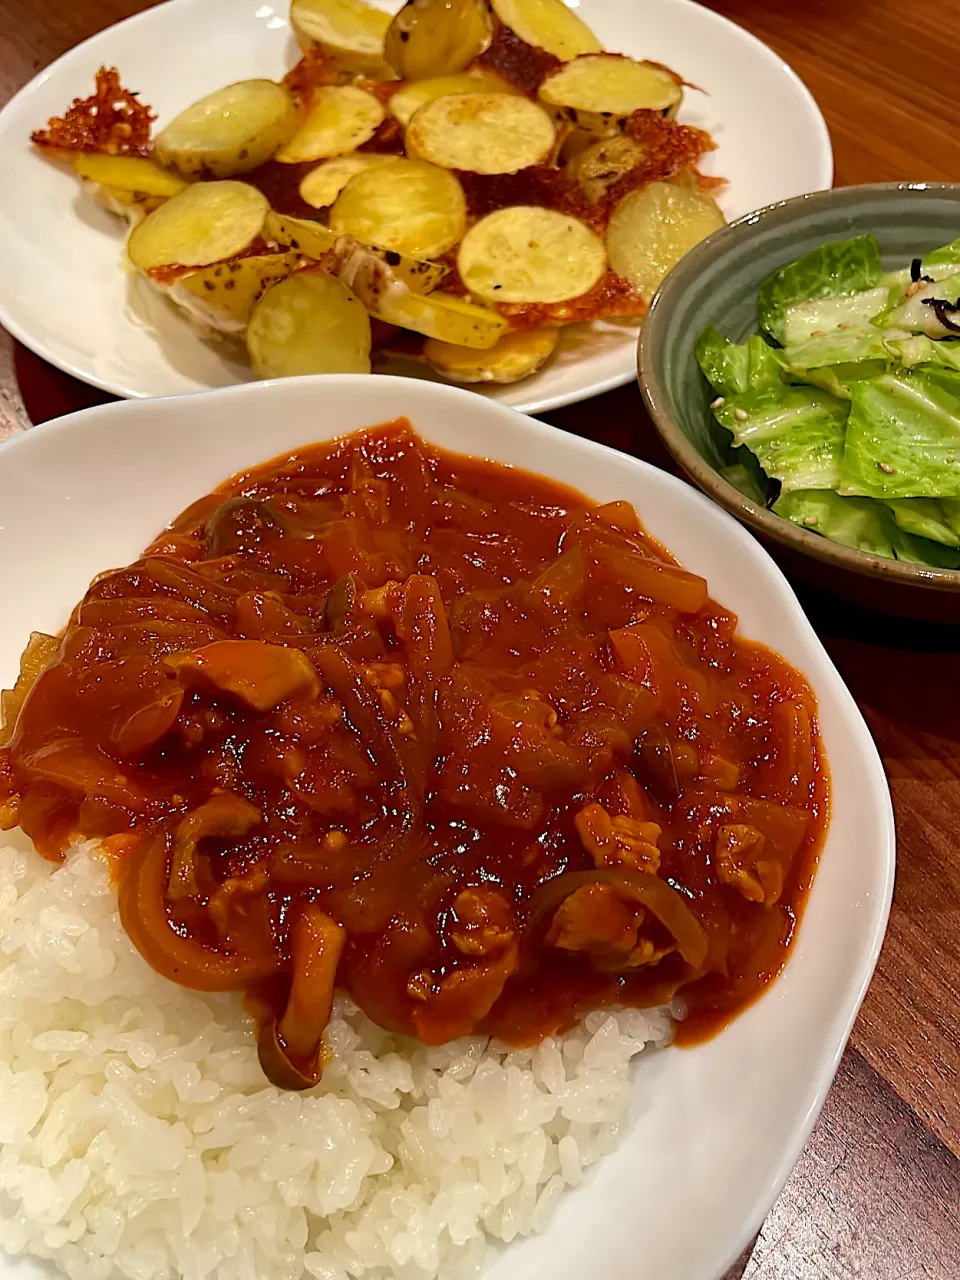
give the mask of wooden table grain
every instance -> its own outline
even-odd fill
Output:
[[[894,794],[899,840],[898,881],[890,930],[875,978],[827,1104],[796,1169],[754,1244],[726,1280],[958,1280],[960,1276],[960,694],[960,630],[904,623],[860,612],[800,586],[802,602],[861,706],[880,747]],[[960,180],[960,104],[954,73],[960,41],[960,3],[949,0],[708,0],[708,4],[765,40],[800,72],[821,105],[833,135],[838,184],[896,180]],[[143,0],[0,0],[0,103],[71,45],[147,5]],[[108,398],[58,373],[0,333],[0,435]],[[550,415],[556,424],[666,465],[633,387]]]

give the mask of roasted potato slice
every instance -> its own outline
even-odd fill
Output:
[[[351,236],[334,232],[322,224],[286,215],[279,215],[271,211],[266,220],[264,228],[264,238],[274,247],[292,249],[303,257],[319,262],[324,261],[331,250],[342,241],[357,243]],[[447,264],[426,259],[417,259],[375,246],[364,246],[386,263],[417,292],[429,292],[440,284],[450,273],[451,268]]]
[[[607,271],[607,253],[601,238],[577,218],[537,206],[513,206],[496,211],[479,220],[466,234],[458,251],[457,264],[460,276],[470,293],[493,303],[560,303],[587,293]]]
[[[568,61],[584,54],[602,52],[603,47],[589,28],[562,0],[491,0],[493,10],[499,19],[526,43],[544,49],[562,61]]]
[[[507,323],[493,311],[472,304],[454,296],[434,292],[427,296],[416,293],[400,280],[391,265],[367,247],[344,237],[324,261],[328,269],[344,281],[374,317],[390,324],[457,345],[480,349],[492,347],[507,331]]]
[[[365,373],[370,371],[371,326],[369,316],[361,303],[341,281],[318,269],[297,272],[269,288],[254,308],[247,330],[247,347],[255,374],[261,379],[323,373]]]
[[[348,181],[330,212],[329,223],[334,232],[353,236],[359,241],[415,258],[438,258],[459,243],[467,226],[466,201],[460,183],[452,173],[428,164],[398,158],[395,164],[361,172]]]
[[[473,93],[444,96],[428,103],[414,114],[407,129],[406,142],[409,154],[446,168],[485,174],[513,173],[544,161],[553,151],[556,136],[553,122],[545,110],[524,97],[501,93]]]
[[[648,303],[666,274],[690,249],[724,224],[723,215],[713,198],[694,188],[673,183],[654,182],[629,194],[617,205],[607,230],[606,245],[612,270],[632,283]]]
[[[278,214],[272,210],[266,216],[263,228],[263,236],[271,245],[296,251],[309,258],[319,260],[335,243],[337,238],[336,234],[319,222]]]
[[[429,79],[411,81],[403,85],[392,94],[389,100],[388,109],[405,128],[420,108],[440,97],[471,93],[503,93],[517,95],[521,92],[493,71],[477,70],[455,75],[434,77]]]
[[[245,330],[255,306],[268,288],[292,273],[300,259],[298,253],[278,253],[251,256],[214,264],[174,280],[162,290],[184,311],[200,333],[239,338]]]
[[[353,74],[362,74],[378,80],[393,78],[393,73],[384,57],[384,40],[391,21],[390,15],[360,0],[293,0],[290,13],[291,25],[303,49],[319,48],[326,54],[337,69]]]
[[[178,194],[188,185],[184,179],[145,158],[125,155],[110,155],[95,153],[79,153],[73,157],[74,168],[81,177],[109,188],[114,191],[128,192],[135,196],[143,197],[150,196],[166,199]]]
[[[454,345],[430,337],[424,345],[423,356],[432,367],[452,381],[467,384],[483,383],[508,384],[519,381],[536,372],[555,351],[558,341],[558,330],[550,328],[533,328],[508,332],[492,347],[484,350]]]
[[[332,206],[340,192],[349,180],[360,172],[396,162],[400,157],[373,153],[359,153],[336,157],[320,164],[308,173],[301,183],[299,189],[300,198],[313,207],[320,209]]]
[[[340,235],[319,223],[278,214],[272,211],[268,214],[264,227],[264,236],[272,245],[292,249],[305,257],[326,263],[331,250],[344,242],[350,246],[357,243],[352,236]],[[425,293],[433,291],[450,273],[450,267],[443,263],[411,258],[393,251],[371,246],[363,247],[390,266],[395,276],[414,292]]]
[[[387,61],[400,78],[414,80],[455,74],[467,67],[488,45],[492,30],[487,0],[410,0],[395,16],[386,34],[384,50]]]
[[[281,85],[265,78],[239,82],[212,93],[181,112],[157,137],[154,150],[161,163],[173,166],[186,176],[225,178],[253,170],[265,162],[296,133],[299,118],[293,99]]]
[[[507,330],[507,323],[494,312],[474,305],[454,295],[435,292],[425,296],[408,291],[404,293],[398,292],[385,298],[377,313],[379,317],[387,322],[429,337],[434,337],[457,345],[486,350],[495,345]]]
[[[353,85],[319,87],[314,93],[307,116],[293,137],[276,154],[275,159],[283,163],[301,163],[344,154],[354,150],[372,137],[386,115],[383,106],[374,95]]]
[[[132,227],[136,226],[147,216],[165,203],[162,197],[145,196],[118,188],[111,188],[87,179],[82,179],[83,185],[91,194],[97,203],[114,215],[123,218]]]
[[[390,267],[397,279],[414,293],[424,295],[434,292],[450,274],[450,267],[446,264],[423,259],[410,258],[392,251],[374,248],[371,250]]]
[[[143,220],[131,233],[127,246],[130,259],[136,267],[145,272],[173,265],[202,267],[238,256],[260,236],[269,207],[266,197],[250,184],[234,181],[192,184],[167,201]]]
[[[143,157],[94,153],[79,153],[73,157],[74,167],[82,182],[98,203],[112,213],[135,225],[187,185],[184,179]]]
[[[646,159],[646,152],[640,144],[628,136],[618,134],[612,137],[595,141],[573,156],[566,166],[567,175],[579,185],[585,196],[594,204],[603,200],[608,190]]]
[[[669,116],[676,114],[682,97],[682,85],[678,78],[657,65],[633,60],[621,55],[595,54],[580,57],[558,69],[544,80],[539,89],[539,100],[552,111],[556,119],[564,121],[597,137],[605,137],[621,131],[635,111],[643,109],[655,110]]]

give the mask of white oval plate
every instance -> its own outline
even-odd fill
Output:
[[[635,1079],[635,1118],[618,1147],[566,1198],[545,1235],[508,1248],[485,1274],[485,1280],[717,1280],[749,1242],[786,1179],[823,1103],[874,967],[888,916],[894,873],[894,829],[890,797],[880,760],[863,718],[784,578],[767,553],[733,518],[684,483],[636,459],[568,434],[465,391],[409,379],[344,375],[251,385],[188,398],[106,405],[44,424],[0,447],[0,600],[0,685],[10,685],[31,629],[58,630],[96,572],[131,561],[175,514],[229,475],[306,443],[405,415],[428,441],[547,474],[602,501],[626,498],[635,504],[647,529],[694,571],[706,576],[716,599],[739,615],[742,633],[776,649],[805,674],[817,695],[832,792],[830,823],[819,869],[790,962],[770,991],[717,1038],[692,1050],[670,1049],[640,1056]],[[13,1280],[13,1264],[0,1261],[0,1280]]]
[[[98,66],[118,66],[125,85],[138,91],[159,115],[158,128],[191,102],[218,87],[249,76],[280,77],[297,59],[283,4],[249,0],[172,0],[104,31],[64,56],[23,89],[0,115],[0,262],[0,323],[41,357],[88,383],[127,398],[169,395],[250,381],[252,371],[201,340],[168,302],[121,269],[123,232],[119,221],[99,207],[68,172],[42,159],[30,146],[29,135],[78,96],[89,95]],[[571,0],[609,49],[666,62],[706,93],[687,92],[681,119],[709,130],[719,145],[704,167],[730,180],[721,202],[729,219],[791,196],[831,186],[833,166],[829,135],[814,100],[798,78],[775,54],[743,30],[689,0]],[[637,324],[622,321],[576,326],[547,368],[521,383],[485,393],[525,412],[540,412],[626,384],[634,379]],[[397,0],[376,0],[383,8],[398,8]]]

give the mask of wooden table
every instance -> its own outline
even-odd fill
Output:
[[[754,1245],[727,1280],[948,1280],[960,1277],[960,664],[960,631],[869,617],[801,587],[805,606],[868,719],[887,767],[897,813],[900,871],[891,925],[881,963],[828,1102],[797,1168]],[[835,144],[838,184],[894,180],[960,180],[960,104],[955,73],[960,42],[960,5],[951,0],[709,0],[709,4],[767,40],[803,76],[825,111]],[[70,45],[148,5],[140,0],[0,1],[0,103]],[[108,398],[58,373],[0,333],[0,435]],[[556,424],[668,465],[644,424],[638,392],[632,387],[551,415]]]

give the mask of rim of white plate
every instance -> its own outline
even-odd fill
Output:
[[[701,6],[694,0],[670,0],[681,10],[696,10],[698,20],[710,27],[732,30],[758,56],[777,66],[790,82],[805,110],[819,169],[814,190],[827,189],[832,185],[834,173],[833,151],[828,128],[814,96],[794,69],[758,37],[724,16]],[[73,60],[79,61],[95,44],[108,42],[118,28],[130,29],[138,25],[156,22],[159,11],[164,11],[166,19],[176,16],[170,10],[190,10],[199,0],[167,0],[163,4],[143,10],[92,35],[63,54],[16,92],[0,111],[0,125],[4,115],[20,108],[60,70],[68,69]],[[132,399],[157,397],[134,387],[125,386],[85,369],[21,323],[0,292],[0,324],[19,342],[53,366],[89,385],[108,393]],[[631,351],[622,369],[589,384],[589,389],[573,389],[534,397],[515,407],[528,414],[540,413],[589,399],[630,383],[636,379],[635,351]]]

